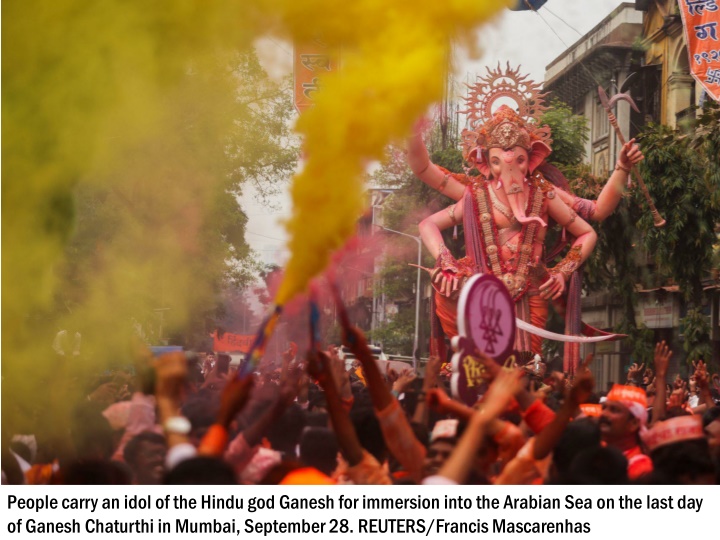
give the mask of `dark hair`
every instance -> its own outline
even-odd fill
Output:
[[[715,468],[711,458],[707,439],[698,439],[673,443],[659,447],[651,452],[654,468],[668,478],[670,483],[680,484],[685,483],[692,483],[700,477],[706,475],[715,476]]]
[[[62,475],[63,483],[69,485],[126,485],[130,484],[132,475],[126,465],[116,461],[91,459],[76,461],[62,468]]]
[[[223,353],[218,353],[216,359],[216,369],[217,373],[221,373],[223,374],[228,373],[229,367],[231,360],[230,355]]]
[[[315,468],[329,476],[337,468],[337,462],[338,444],[334,433],[331,429],[324,427],[306,427],[304,430],[300,439],[300,460],[308,466]]]
[[[325,393],[313,385],[308,388],[308,410],[312,411],[317,408],[327,408],[327,404],[326,400]]]
[[[628,461],[620,450],[614,447],[597,447],[583,450],[574,458],[566,474],[563,478],[563,483],[582,485],[616,485],[629,483],[627,471]]]
[[[275,421],[269,428],[266,435],[273,449],[282,452],[289,454],[294,454],[295,448],[306,425],[305,412],[298,404],[291,404],[280,418]]]
[[[596,448],[600,447],[601,441],[601,433],[598,424],[593,419],[587,418],[581,418],[568,424],[553,451],[553,463],[559,475],[566,474],[577,455],[584,450]]]
[[[232,485],[237,484],[234,470],[229,464],[222,460],[217,458],[205,456],[199,456],[181,462],[166,474],[163,483],[166,485]]]
[[[123,449],[123,459],[127,464],[132,466],[136,461],[136,459],[142,449],[142,444],[148,442],[158,444],[167,445],[165,438],[160,434],[150,431],[144,431],[130,439]]]
[[[191,423],[193,431],[202,428],[207,428],[215,422],[219,408],[219,400],[216,393],[212,392],[201,392],[189,399],[183,404],[181,409],[182,413]]]
[[[328,427],[329,415],[325,412],[310,412],[305,415],[306,421],[306,427]]]
[[[380,426],[372,408],[355,409],[351,413],[351,418],[361,446],[376,458],[378,462],[383,463],[386,457],[387,450]]]
[[[678,406],[674,406],[667,409],[665,418],[666,420],[672,418],[682,416],[689,416],[692,414],[686,410],[682,407]]]
[[[703,420],[703,427],[706,427],[713,422],[720,419],[720,406],[715,406],[705,411],[702,418]]]

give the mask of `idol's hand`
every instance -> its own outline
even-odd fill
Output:
[[[551,299],[555,300],[561,296],[565,290],[565,279],[561,271],[556,273],[552,273],[550,279],[540,286],[540,293],[542,298],[546,300]]]
[[[454,272],[438,269],[433,278],[437,290],[443,295],[449,297],[454,293],[458,291],[459,285],[459,280],[457,276]]]
[[[635,138],[623,145],[619,158],[619,163],[625,167],[628,168],[635,165],[644,159],[644,155],[637,144],[635,144]]]

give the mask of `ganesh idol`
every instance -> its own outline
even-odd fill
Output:
[[[454,174],[432,163],[419,133],[410,140],[408,150],[409,165],[418,179],[457,202],[421,221],[419,228],[423,243],[437,261],[432,274],[435,310],[444,334],[449,338],[457,335],[457,305],[458,291],[469,277],[478,273],[491,273],[502,281],[515,301],[516,317],[535,328],[544,329],[548,315],[548,301],[556,302],[561,312],[578,321],[566,327],[566,332],[580,334],[579,307],[580,287],[572,279],[594,248],[597,236],[586,220],[602,220],[613,212],[620,200],[631,166],[644,157],[632,140],[623,146],[615,170],[596,202],[573,196],[560,172],[545,161],[551,153],[551,134],[548,126],[540,125],[539,119],[546,108],[539,86],[508,67],[506,71],[491,70],[472,87],[468,99],[468,128],[463,131],[463,156],[468,174]],[[441,231],[459,224],[464,227],[466,256],[457,261],[444,244]],[[517,330],[515,349],[540,354],[544,332]],[[554,249],[548,254],[544,248],[549,219],[564,229],[562,237],[567,239],[565,251]],[[575,284],[576,299],[573,313],[565,309],[564,294],[571,283]],[[566,347],[566,357],[579,357],[579,337],[570,348]],[[515,103],[516,109],[506,105],[493,107],[500,97]],[[469,174],[473,167],[480,173],[476,176]]]

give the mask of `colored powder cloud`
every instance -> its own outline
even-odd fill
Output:
[[[128,340],[137,314],[172,304],[165,325],[181,329],[214,294],[219,270],[203,265],[208,250],[218,254],[216,220],[218,212],[233,212],[217,196],[228,186],[227,171],[218,165],[226,158],[227,136],[250,114],[237,105],[237,88],[252,84],[227,69],[257,36],[269,33],[303,43],[321,34],[329,44],[343,46],[343,75],[328,77],[316,104],[298,122],[308,160],[291,187],[295,212],[287,224],[292,254],[276,302],[285,303],[325,267],[329,257],[351,234],[363,206],[362,171],[366,160],[381,159],[384,145],[407,134],[413,121],[441,96],[450,40],[459,40],[472,47],[476,26],[499,10],[503,3],[487,0],[452,0],[448,2],[359,0],[344,5],[330,0],[178,0],[173,2],[56,0],[8,0],[2,4],[3,26],[2,297],[3,375],[15,390],[3,394],[4,405],[24,394],[52,401],[56,397],[41,390],[74,380],[73,393],[87,391],[74,375],[64,380],[47,331],[80,329],[89,347],[81,359],[88,371],[129,358]],[[57,302],[66,302],[66,314],[59,318]]]

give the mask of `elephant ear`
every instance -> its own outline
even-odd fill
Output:
[[[487,178],[490,178],[490,172],[489,165],[485,159],[483,155],[482,148],[476,146],[469,154],[469,159],[471,163],[475,163],[477,168],[482,175]]]
[[[531,173],[550,155],[552,151],[549,145],[541,141],[534,141],[531,146],[531,151],[529,152],[528,161],[529,172]]]

